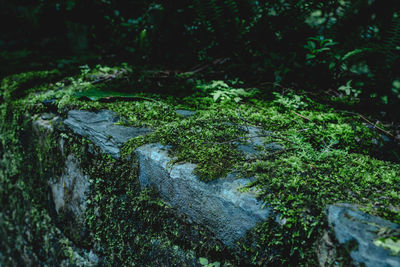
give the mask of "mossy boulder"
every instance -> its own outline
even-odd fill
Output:
[[[198,80],[194,95],[179,97],[139,91],[129,92],[130,98],[110,98],[106,101],[87,101],[78,96],[90,90],[117,89],[122,80],[125,90],[130,87],[127,66],[105,68],[100,66],[93,69],[84,68],[81,74],[58,81],[46,77],[31,79],[31,73],[3,80],[1,89],[5,102],[0,103],[0,191],[2,198],[0,232],[5,238],[0,239],[1,259],[8,264],[29,264],[27,254],[34,265],[80,264],[97,255],[98,264],[121,265],[147,265],[152,261],[162,264],[196,266],[202,263],[218,262],[225,266],[264,265],[313,266],[320,262],[316,251],[322,238],[333,242],[337,252],[333,261],[348,266],[352,261],[352,254],[336,241],[324,211],[327,206],[342,202],[363,206],[363,212],[399,225],[400,164],[376,158],[375,152],[381,148],[381,135],[378,128],[371,129],[361,118],[320,104],[303,95],[277,93],[267,96],[247,97],[235,102],[233,90],[223,99],[212,100],[219,88],[207,86],[207,82]],[[166,161],[157,167],[162,175],[145,178],[143,166],[152,162],[152,154]],[[157,143],[169,150],[163,152],[150,150],[137,157],[139,150]],[[240,221],[228,216],[237,214],[233,208],[246,215],[246,228],[236,227]],[[220,198],[220,208],[206,214],[206,204]],[[205,189],[197,196],[191,188],[184,178],[186,174],[197,187]],[[267,206],[268,215],[259,216],[253,207]],[[379,243],[381,248],[396,246],[395,233],[386,245]],[[131,129],[150,129],[144,134],[129,134]],[[176,110],[197,110],[189,116]],[[223,223],[217,223],[220,217],[227,218]],[[74,179],[78,174],[85,182]],[[56,205],[54,196],[61,196]],[[223,90],[235,89],[227,85]],[[229,173],[237,174],[234,179]]]
[[[6,101],[12,101],[23,97],[28,94],[28,90],[46,90],[49,83],[58,81],[62,77],[61,72],[55,69],[50,71],[35,71],[22,73],[9,76],[2,80],[1,85],[0,96],[2,95]],[[40,86],[44,86],[44,88],[40,88]]]

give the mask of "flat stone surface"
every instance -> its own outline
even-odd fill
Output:
[[[150,133],[152,131],[147,128],[139,128],[127,127],[114,124],[120,120],[114,112],[107,110],[102,110],[98,112],[93,112],[78,110],[72,110],[68,112],[68,116],[64,123],[65,125],[77,134],[86,137],[99,147],[100,147],[103,152],[109,154],[115,158],[120,158],[120,147],[131,138]]]
[[[46,132],[51,133],[54,131],[54,127],[61,118],[51,113],[44,113],[39,116],[40,115],[33,116],[33,127],[35,131],[39,136],[43,135],[42,131],[48,131]]]
[[[266,138],[271,134],[270,132],[253,126],[241,126],[240,129],[246,132],[246,138],[239,142],[236,142],[236,145],[239,151],[243,152],[247,158],[250,158],[259,155],[263,150],[267,150],[268,152],[272,152],[283,149],[285,148],[283,146],[274,142],[268,142]]]
[[[199,180],[197,176],[193,174],[196,164],[187,163],[170,165],[171,158],[168,155],[168,148],[159,144],[148,144],[137,148],[136,153],[139,159],[139,179],[142,187],[150,186],[156,188],[160,193],[162,199],[197,223],[206,227],[212,232],[226,245],[233,247],[238,239],[244,237],[246,232],[258,223],[267,219],[270,214],[270,210],[263,207],[261,202],[257,200],[257,193],[254,191],[244,192],[240,192],[240,188],[246,185],[252,179],[244,178],[239,178],[234,174],[230,174],[225,178],[214,181],[210,183],[205,183]]]
[[[87,197],[90,188],[89,177],[83,173],[81,166],[80,166],[77,158],[72,154],[67,156],[65,163],[65,168],[62,174],[49,180],[49,185],[51,190],[54,207],[58,216],[58,220],[62,221],[62,226],[63,232],[69,236],[76,242],[80,242],[86,240],[88,237],[88,231],[86,223],[85,214],[87,202]]]
[[[89,189],[89,177],[86,175],[84,175],[79,165],[77,160],[74,155],[70,154],[66,160],[64,173],[60,177],[56,178],[54,182],[50,184],[51,188],[56,211],[59,213],[61,209],[68,209],[74,216],[78,218],[83,216],[86,209],[86,193]]]
[[[391,255],[391,251],[380,246],[376,246],[373,242],[379,238],[378,232],[383,229],[399,229],[400,226],[378,217],[367,214],[362,212],[354,206],[349,204],[328,205],[326,212],[328,222],[333,231],[338,243],[347,247],[351,247],[350,256],[357,265],[362,265],[369,267],[400,266],[400,257]]]
[[[185,117],[189,117],[195,114],[197,112],[195,111],[185,110],[179,109],[175,111],[177,112],[176,113],[180,115]]]

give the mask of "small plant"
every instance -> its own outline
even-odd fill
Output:
[[[315,59],[321,54],[326,51],[330,51],[332,46],[333,46],[339,43],[335,42],[331,39],[326,39],[322,36],[318,36],[316,37],[312,37],[308,38],[308,42],[307,43],[304,47],[308,50],[308,52],[306,56],[307,61],[309,61]]]
[[[200,262],[201,266],[208,267],[220,267],[220,262],[217,261],[212,263],[209,262],[208,259],[201,257],[199,259],[199,264]]]
[[[306,108],[308,105],[303,96],[298,95],[291,93],[284,95],[275,92],[273,93],[276,98],[273,102],[273,103],[278,104],[283,107],[290,110],[295,110],[299,109]]]
[[[354,88],[353,87],[351,83],[352,83],[352,80],[349,80],[346,84],[339,87],[338,90],[339,91],[344,92],[346,96],[353,98],[357,98],[361,93],[361,90]]]
[[[248,98],[254,96],[259,90],[254,88],[248,91],[243,88],[234,88],[230,86],[225,82],[220,80],[215,80],[210,83],[199,83],[197,86],[198,89],[212,96],[214,101],[215,102],[222,101],[220,102],[229,101],[233,101],[237,103],[241,101],[244,98]],[[240,82],[236,80],[237,81],[232,81],[232,84],[240,84]]]
[[[381,238],[374,241],[374,243],[376,246],[380,246],[386,249],[388,249],[390,250],[392,255],[400,255],[400,241],[398,238],[394,237],[391,237],[387,238]]]

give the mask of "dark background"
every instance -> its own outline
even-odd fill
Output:
[[[359,109],[386,110],[394,119],[398,118],[397,106],[400,99],[400,1],[393,0],[379,1],[358,0],[354,1],[289,1],[212,0],[208,1],[191,0],[161,1],[59,0],[55,1],[33,0],[12,1],[0,0],[0,66],[1,76],[28,70],[57,68],[69,71],[83,64],[110,64],[121,62],[152,69],[188,70],[200,63],[211,63],[218,59],[224,59],[222,65],[211,64],[207,70],[210,75],[240,79],[255,85],[267,82],[323,95],[333,96],[342,94],[358,98]]]

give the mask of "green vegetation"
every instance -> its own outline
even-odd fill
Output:
[[[374,110],[384,109],[393,111],[388,116],[399,116],[394,108],[400,99],[397,84],[400,78],[398,69],[400,30],[399,2],[395,0],[382,2],[359,0],[323,1],[307,0],[298,2],[281,0],[269,1],[233,0],[219,1],[176,1],[169,3],[162,1],[87,1],[83,3],[76,0],[30,3],[15,3],[2,0],[1,16],[12,25],[21,25],[17,31],[7,27],[0,33],[0,49],[1,73],[12,74],[22,71],[41,70],[46,66],[70,71],[76,69],[78,65],[127,61],[132,65],[144,68],[164,70],[168,74],[191,72],[208,72],[216,80],[235,79],[239,77],[247,83],[277,83],[287,86],[321,93],[329,98],[341,95],[354,96],[360,100],[353,103],[363,107],[367,105]],[[88,20],[87,9],[93,15]]]
[[[281,215],[282,226],[270,232],[272,221],[260,227],[259,233],[262,246],[272,246],[280,252],[283,259],[299,258],[307,262],[314,257],[312,248],[314,243],[325,228],[324,215],[324,210],[327,205],[341,202],[360,204],[367,212],[384,217],[396,223],[400,223],[400,214],[397,208],[400,203],[398,188],[400,173],[400,165],[376,160],[364,155],[349,153],[342,150],[327,148],[322,151],[317,151],[298,140],[292,140],[299,143],[286,145],[295,149],[282,155],[269,157],[269,160],[259,160],[245,165],[250,174],[255,175],[258,180],[251,185],[260,188],[265,202],[271,204],[276,212]],[[255,249],[249,247],[250,251]]]
[[[30,91],[35,91],[46,90],[48,87],[48,83],[53,81],[58,81],[61,75],[58,70],[54,70],[50,71],[36,71],[18,74],[10,76],[2,80],[1,86],[0,97],[4,91],[4,96],[5,101],[10,101],[15,100],[21,98]],[[46,84],[44,88],[39,86]]]
[[[93,235],[81,241],[81,246],[89,246],[93,242],[102,244],[105,260],[114,263],[144,262],[155,248],[167,253],[174,244],[187,250],[187,257],[193,257],[192,250],[211,259],[226,261],[222,254],[227,253],[221,244],[212,239],[201,229],[195,230],[203,233],[200,247],[190,232],[193,226],[187,225],[184,220],[174,219],[173,211],[156,197],[156,193],[139,189],[136,170],[130,161],[132,152],[140,145],[152,142],[160,142],[173,147],[175,161],[188,161],[197,164],[196,172],[205,182],[222,177],[232,170],[238,170],[245,175],[257,177],[251,186],[260,189],[260,197],[280,215],[281,226],[271,220],[257,227],[241,245],[246,259],[254,264],[315,264],[314,246],[326,228],[323,213],[326,205],[341,202],[360,204],[368,212],[400,224],[400,214],[397,208],[400,204],[399,187],[400,168],[398,164],[371,158],[382,142],[380,132],[369,129],[360,117],[332,109],[328,106],[320,104],[303,94],[275,92],[269,95],[260,93],[256,88],[240,89],[241,83],[237,81],[212,81],[198,80],[192,85],[194,94],[180,97],[145,92],[137,92],[124,99],[119,92],[113,93],[120,84],[128,85],[125,80],[132,72],[128,65],[111,68],[99,66],[93,69],[84,68],[79,75],[49,84],[45,72],[37,73],[40,78],[20,79],[24,83],[28,80],[34,81],[29,89],[20,94],[20,99],[8,98],[2,105],[2,142],[4,170],[2,184],[2,196],[13,196],[22,194],[22,198],[46,217],[45,196],[40,188],[46,187],[46,177],[59,173],[63,168],[57,162],[62,160],[54,140],[40,140],[43,151],[22,152],[24,134],[30,127],[31,119],[23,117],[26,112],[34,113],[52,110],[63,114],[70,109],[86,109],[90,110],[109,109],[121,115],[123,125],[151,127],[155,132],[144,137],[133,138],[124,146],[122,163],[105,156],[90,158],[82,157],[87,151],[88,141],[65,136],[69,141],[65,149],[79,156],[82,166],[91,166],[84,170],[92,178],[91,183],[95,194],[90,196],[87,221]],[[276,153],[263,148],[261,153],[250,159],[237,150],[235,142],[241,139],[246,140],[242,127],[253,126],[270,132],[265,137],[267,143],[273,142],[283,145],[284,149]],[[11,86],[4,86],[15,77],[32,77],[31,73],[4,79],[2,90],[6,96],[21,86],[16,82]],[[86,100],[81,96],[100,91],[107,92],[107,102],[100,98]],[[195,115],[184,117],[174,111],[179,108],[196,110]],[[35,231],[52,231],[52,219],[40,219],[44,228]],[[21,205],[18,198],[11,198],[8,207]],[[40,163],[39,167],[29,164],[23,169],[23,163],[27,160]],[[228,92],[224,99],[216,98],[216,92]],[[68,248],[63,257],[72,257],[74,249]],[[229,251],[232,255],[230,261],[235,262],[241,258]],[[29,178],[23,175],[16,179],[22,173],[35,173]],[[100,218],[97,213],[99,209],[104,212]],[[238,89],[241,99],[235,99]],[[184,78],[181,86],[188,86]],[[269,255],[270,248],[277,253]],[[51,99],[51,106],[45,103]],[[19,220],[13,217],[5,220]],[[164,222],[160,227],[159,218]]]
[[[125,1],[94,0],[14,1],[0,0],[2,25],[16,25],[20,27],[3,27],[0,36],[0,196],[0,265],[9,256],[9,265],[22,265],[31,254],[33,262],[59,266],[63,260],[79,265],[87,258],[86,248],[94,246],[106,264],[144,264],[158,250],[160,260],[169,254],[181,256],[190,262],[194,256],[202,266],[224,266],[246,264],[263,265],[316,265],[315,246],[327,228],[323,213],[327,204],[349,202],[359,205],[367,212],[400,224],[400,156],[398,148],[400,133],[398,122],[400,113],[400,0],[376,1],[357,0],[323,1],[310,0],[296,1],[281,0],[267,1],[233,0],[215,1]],[[137,178],[137,168],[133,153],[140,145],[156,142],[171,146],[173,162],[189,162],[197,164],[195,172],[202,181],[210,182],[232,171],[256,178],[250,186],[259,189],[261,199],[280,215],[279,224],[272,220],[260,225],[240,242],[238,252],[227,250],[201,227],[189,224],[158,198],[156,192],[139,189]],[[122,148],[122,160],[116,160],[100,155],[87,157],[90,141],[71,136],[56,127],[52,135],[44,135],[31,125],[39,113],[50,112],[65,118],[70,109],[92,110],[108,109],[117,113],[121,119],[118,123],[127,126],[151,128],[153,133],[129,140]],[[81,237],[74,234],[74,222],[56,219],[47,194],[48,180],[63,172],[65,157],[58,149],[59,138],[66,139],[65,152],[76,155],[86,174],[90,175],[92,192],[86,217],[91,234]],[[260,153],[249,156],[237,148],[239,143],[249,144],[246,127],[258,128],[265,142],[280,145],[283,149],[277,151],[259,145]],[[390,236],[384,235],[375,244],[398,251],[398,232]],[[196,111],[192,116],[178,115],[177,109]],[[337,261],[346,267],[348,254]]]

